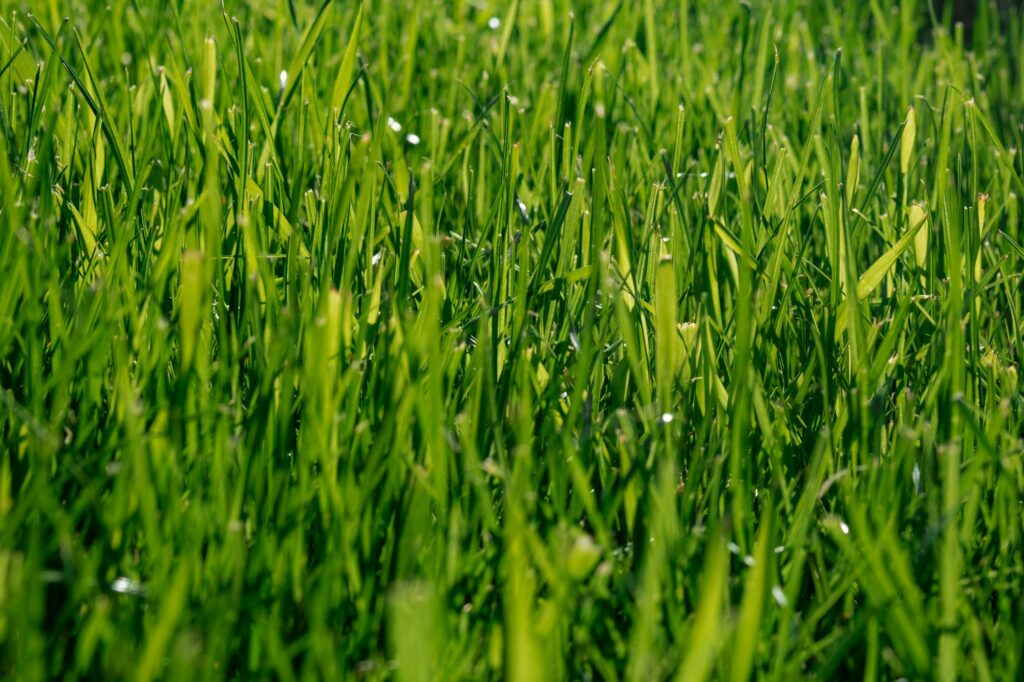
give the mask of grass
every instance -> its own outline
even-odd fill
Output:
[[[1024,672],[1024,404],[1018,370],[1024,351],[1023,119],[1024,13],[982,1],[968,29],[928,2],[616,2],[419,0],[204,2],[0,0],[0,677],[7,679],[605,679],[1018,679]]]

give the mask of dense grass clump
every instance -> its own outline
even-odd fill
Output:
[[[552,680],[1019,679],[1024,673],[1024,407],[1018,367],[1024,355],[1024,162],[1024,13],[982,1],[968,29],[952,20],[952,3],[800,0],[769,2],[490,0],[238,1],[0,0],[0,678],[13,679]]]

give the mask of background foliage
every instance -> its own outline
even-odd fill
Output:
[[[1024,641],[1022,522],[1024,407],[1017,369],[1024,352],[1024,234],[1020,222],[1024,28],[1021,13],[981,2],[969,31],[923,2],[568,2],[564,0],[291,2],[0,1],[0,670],[13,679],[588,679],[1019,678]]]

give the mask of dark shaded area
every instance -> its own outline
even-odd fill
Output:
[[[950,19],[952,24],[963,23],[966,36],[972,35],[974,23],[980,11],[993,10],[1002,14],[1012,8],[1019,8],[1023,0],[933,0],[932,6],[936,16],[946,24]]]

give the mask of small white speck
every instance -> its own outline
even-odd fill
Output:
[[[421,141],[420,137],[413,133],[409,133],[406,137],[406,141],[411,145],[418,145]]]
[[[123,594],[127,594],[135,596],[145,596],[146,592],[146,588],[142,583],[123,576],[115,579],[111,584],[110,589],[115,592]]]
[[[282,70],[279,77],[280,85],[280,90],[284,90],[286,87],[288,79],[288,74],[286,70]]]
[[[388,117],[387,121],[387,125],[395,132],[400,132],[402,129],[402,125],[394,119],[392,117]]]
[[[848,525],[844,522],[840,522],[839,527],[840,525],[840,530],[844,533],[842,534],[848,535],[849,533],[849,529]]]
[[[780,586],[776,585],[772,587],[771,593],[773,597],[777,604],[781,607],[787,606],[788,602],[785,594],[783,590]]]
[[[666,424],[671,423],[674,419],[673,414],[669,413],[663,413],[660,418],[661,422]]]
[[[491,17],[488,22],[488,27],[492,29],[492,30],[496,30],[500,27],[501,23],[500,19],[497,17]]]
[[[519,209],[525,221],[529,223],[529,217],[527,208],[526,204],[522,200],[517,197],[516,201]]]
[[[734,554],[738,555],[740,553],[740,549],[738,545],[734,542],[730,542],[727,546],[729,551]]]
[[[373,255],[370,263],[374,266],[378,265],[382,257],[383,253],[382,251],[379,251]]]

